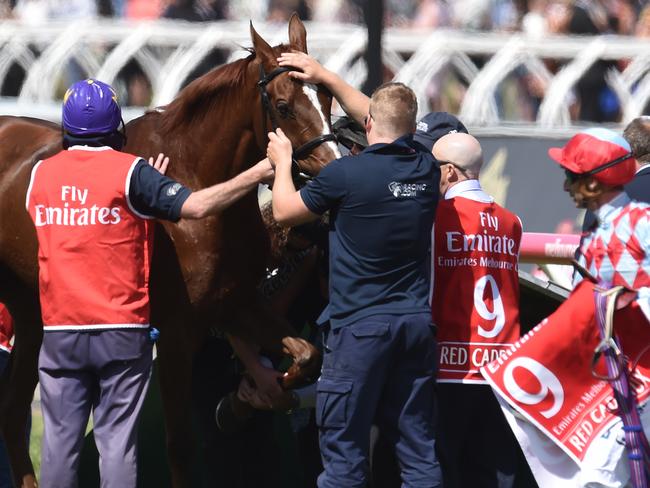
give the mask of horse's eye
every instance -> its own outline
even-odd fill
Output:
[[[282,101],[281,101],[279,102],[278,102],[276,107],[278,112],[282,118],[287,118],[290,114],[290,110],[289,106],[286,102]]]

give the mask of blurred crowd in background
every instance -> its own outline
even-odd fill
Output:
[[[546,35],[565,34],[588,36],[603,35],[619,35],[650,38],[650,4],[640,0],[384,0],[384,26],[426,30],[440,27],[479,32],[519,33],[537,39]],[[0,0],[0,17],[15,18],[27,23],[35,23],[47,20],[77,20],[81,18],[113,17],[134,20],[162,18],[199,22],[222,20],[248,20],[284,23],[295,10],[303,20],[364,24],[364,5],[368,0]],[[606,82],[606,74],[611,69],[623,70],[630,60],[600,61],[595,63],[583,76],[572,93],[571,119],[599,123],[621,121],[620,102]],[[508,75],[495,94],[501,119],[505,121],[535,121],[546,86],[544,81],[522,67]],[[428,91],[430,110],[442,110],[457,114],[468,84],[451,66],[432,79]],[[131,86],[127,89],[128,105],[147,105],[151,97],[150,89],[137,66],[132,66]],[[543,61],[550,73],[556,73],[566,61],[548,60]],[[479,70],[489,59],[473,58]],[[208,62],[217,63],[220,56],[216,53]],[[386,78],[390,79],[394,73],[386,72]],[[9,94],[3,89],[2,95]]]
[[[533,37],[554,33],[631,35],[646,37],[650,35],[650,8],[644,0],[384,0],[385,26],[419,28],[447,27],[477,31],[523,32]],[[0,16],[17,18],[27,22],[37,22],[46,19],[72,19],[102,17],[116,17],[136,20],[162,18],[179,19],[190,21],[243,20],[285,22],[294,10],[305,20],[326,22],[363,23],[363,6],[367,0],[0,0]],[[576,10],[581,11],[576,18]]]

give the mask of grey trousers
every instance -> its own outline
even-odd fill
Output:
[[[100,457],[101,488],[135,488],[137,481],[137,423],[150,378],[152,361],[152,346],[146,329],[117,330],[78,332],[45,332],[39,358],[39,376],[44,428],[42,451],[40,487],[45,488],[76,488],[78,484],[78,468],[85,430],[92,409],[94,436]]]

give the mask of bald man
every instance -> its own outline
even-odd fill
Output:
[[[433,145],[432,152],[440,164],[441,174],[440,188],[443,199],[438,205],[433,233],[432,258],[432,320],[438,327],[439,361],[438,375],[439,425],[437,448],[445,487],[508,488],[513,486],[518,446],[490,388],[480,374],[479,368],[499,355],[518,339],[520,334],[519,318],[518,255],[523,226],[517,216],[499,205],[481,187],[478,179],[483,161],[482,149],[478,141],[469,134],[453,133],[442,137]]]

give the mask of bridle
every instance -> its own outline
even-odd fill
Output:
[[[284,66],[278,67],[266,74],[263,66],[260,62],[260,70],[258,85],[260,91],[264,134],[267,134],[267,116],[270,120],[274,132],[278,127],[277,117],[266,88],[269,83],[280,74],[291,71],[299,71],[294,67]],[[336,136],[332,133],[319,136],[305,143],[293,150],[292,157],[292,174],[294,181],[301,182],[305,182],[311,180],[312,176],[302,172],[297,161],[308,155],[312,150],[324,143],[329,142],[337,142]]]

